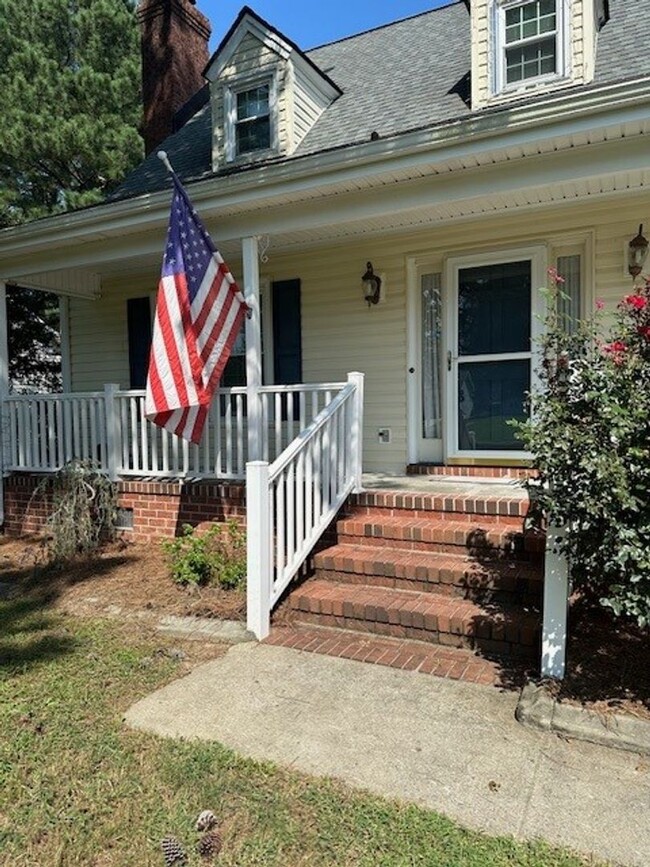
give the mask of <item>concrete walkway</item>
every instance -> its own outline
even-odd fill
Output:
[[[418,802],[478,830],[527,838],[538,837],[626,865],[650,865],[650,762],[637,756],[583,743],[562,741],[554,735],[537,733],[521,727],[513,718],[518,695],[485,687],[267,645],[242,644],[232,647],[224,657],[197,668],[194,672],[138,702],[125,714],[128,725],[165,736],[216,740],[244,755],[280,763],[314,775],[328,775],[384,796]]]

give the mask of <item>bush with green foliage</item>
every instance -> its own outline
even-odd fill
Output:
[[[529,422],[515,425],[539,472],[539,479],[527,483],[544,522],[565,528],[559,546],[568,559],[573,588],[595,599],[618,615],[633,618],[642,628],[650,624],[650,281],[620,300],[614,319],[607,321],[600,301],[594,314],[569,329],[559,311],[563,279],[551,270],[552,288],[548,291],[548,314],[541,344],[540,385],[532,396],[533,413]]]
[[[96,551],[103,542],[114,538],[116,530],[117,498],[116,485],[107,478],[94,462],[75,459],[65,464],[58,472],[40,482],[34,491],[32,499],[42,497],[48,501],[51,510],[44,529],[48,532],[47,549],[48,560],[52,563],[61,565],[78,556],[86,556]]]
[[[244,585],[246,576],[246,541],[245,534],[233,520],[222,524],[215,524],[203,532],[198,532],[190,525],[183,525],[181,537],[163,541],[163,548],[168,556],[172,580],[183,586],[202,586],[215,584],[225,589],[239,589]]]

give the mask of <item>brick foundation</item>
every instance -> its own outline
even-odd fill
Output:
[[[190,482],[165,482],[133,480],[118,482],[120,508],[133,509],[133,529],[126,531],[129,537],[139,541],[177,535],[184,524],[195,526],[207,522],[234,519],[245,525],[245,486],[240,483],[220,483],[204,481]],[[43,477],[30,474],[14,474],[4,481],[5,532],[12,535],[39,533],[49,515],[49,505],[46,495],[34,496],[34,490]]]

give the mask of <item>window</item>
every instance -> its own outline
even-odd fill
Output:
[[[271,148],[270,84],[267,82],[234,94],[235,100],[234,112],[235,116],[235,152],[237,156],[259,150]]]
[[[495,43],[495,92],[519,88],[533,82],[561,76],[564,71],[564,39],[563,0],[529,0],[523,3],[512,0],[496,0]]]

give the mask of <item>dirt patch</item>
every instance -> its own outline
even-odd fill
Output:
[[[190,589],[178,587],[170,578],[166,558],[159,543],[133,543],[122,541],[106,545],[92,560],[81,560],[58,570],[44,565],[44,543],[39,537],[22,538],[0,537],[0,582],[10,593],[14,590],[42,595],[54,607],[75,614],[101,613],[116,608],[126,611],[143,612],[159,615],[199,616],[235,620],[245,620],[245,590],[225,590],[213,587]]]
[[[585,706],[606,718],[613,713],[621,712],[650,721],[650,631],[637,628],[633,623],[616,619],[601,607],[576,598],[570,609],[566,679],[553,687],[555,696],[562,702],[568,702]]]

